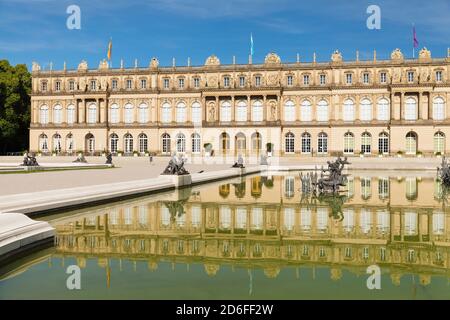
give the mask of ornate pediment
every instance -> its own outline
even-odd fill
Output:
[[[205,62],[205,66],[218,66],[220,65],[220,61],[218,57],[217,56],[213,54],[214,55],[209,56],[206,60]]]
[[[101,70],[105,70],[109,69],[109,65],[107,61],[104,59],[101,61],[100,61],[98,69]]]
[[[426,47],[422,48],[419,52],[419,60],[431,60],[431,51],[429,50]]]
[[[35,72],[40,71],[41,69],[40,65],[36,62],[32,62],[32,71]]]
[[[159,64],[159,60],[155,57],[153,57],[150,61],[149,67],[153,69],[154,69],[158,68]]]
[[[334,63],[339,63],[343,61],[343,58],[341,52],[339,50],[335,50],[332,54],[331,57],[331,61]]]
[[[281,64],[281,59],[277,54],[272,52],[272,53],[267,54],[265,58],[265,64],[268,65],[277,65]]]
[[[396,49],[392,51],[391,56],[391,60],[398,61],[403,61],[404,57],[403,54],[399,48],[396,48]]]
[[[82,60],[78,66],[78,71],[87,71],[88,69],[88,65],[86,61],[84,60]]]

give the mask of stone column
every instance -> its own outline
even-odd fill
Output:
[[[251,97],[249,94],[247,97],[247,122],[252,121],[251,114],[251,107],[252,109],[251,102]]]
[[[214,119],[217,120],[214,122],[220,123],[221,119],[220,118],[220,101],[219,96],[215,96],[216,106],[215,115]]]
[[[404,108],[403,106],[405,98],[404,99],[405,93],[403,92],[401,92],[400,101],[399,109],[398,114],[399,112],[398,116],[398,120],[403,120],[404,118]]]
[[[267,95],[264,95],[263,98],[263,121],[267,122],[268,120],[268,116],[267,118],[268,113],[267,108]]]
[[[423,110],[422,108],[422,104],[421,106],[422,101],[421,96],[422,98],[422,91],[419,91],[418,94],[418,102],[417,109],[418,117],[419,121],[421,119],[426,119],[422,113],[426,110]]]
[[[235,114],[236,116],[235,108],[236,110],[235,100],[235,96],[232,96],[231,99],[231,120],[233,123],[236,121],[236,117]]]

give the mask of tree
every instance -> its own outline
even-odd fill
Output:
[[[28,71],[26,65],[22,64],[11,66],[7,60],[0,60],[0,155],[10,151],[21,151],[28,148],[29,135],[30,111],[31,75]]]

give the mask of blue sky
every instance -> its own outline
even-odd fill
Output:
[[[207,56],[214,53],[225,63],[231,63],[234,54],[238,63],[246,63],[248,58],[250,33],[253,33],[255,54],[253,59],[255,63],[262,62],[267,53],[273,51],[279,54],[283,61],[295,61],[298,52],[302,61],[311,61],[315,50],[319,61],[328,61],[333,50],[338,49],[343,53],[344,59],[354,59],[356,50],[360,51],[360,59],[370,59],[375,48],[379,59],[386,59],[394,48],[399,47],[407,57],[412,56],[412,23],[415,23],[420,47],[426,46],[436,58],[445,56],[450,43],[450,0],[426,0],[317,0],[311,1],[294,0],[230,0],[226,1],[200,0],[0,0],[0,59],[8,59],[12,64],[37,62],[47,69],[51,60],[55,69],[60,69],[66,60],[68,68],[75,68],[82,59],[87,60],[90,66],[96,68],[100,60],[106,57],[109,38],[113,39],[112,67],[118,67],[123,57],[126,66],[133,66],[136,58],[140,67],[148,66],[151,57],[156,56],[162,65],[171,65],[174,56],[178,65],[186,65],[189,56],[193,65],[203,64]],[[369,30],[366,26],[367,8],[371,3],[381,7],[381,30]],[[67,7],[74,4],[81,8],[81,30],[66,29]]]

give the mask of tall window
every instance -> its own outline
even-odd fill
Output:
[[[179,86],[178,84],[179,89],[183,89],[184,87],[184,80],[185,82],[184,78],[179,78],[178,80],[179,84],[178,82]]]
[[[186,115],[187,117],[186,110],[186,105],[182,102],[181,102],[177,104],[176,111],[176,119],[177,123],[182,123],[186,122]]]
[[[369,84],[369,80],[370,78],[369,73],[363,73],[363,79],[362,79],[364,84]]]
[[[377,119],[381,121],[385,121],[389,120],[390,116],[389,115],[390,111],[389,102],[387,99],[383,98],[379,100],[378,99],[377,108]]]
[[[310,81],[310,76],[308,75],[303,75],[303,84],[305,85],[309,85]]]
[[[255,86],[257,87],[261,86],[261,76],[255,76]]]
[[[110,108],[110,119],[111,123],[115,123],[114,124],[119,122],[119,106],[116,104],[112,104]]]
[[[199,153],[201,152],[200,143],[201,145],[200,135],[198,133],[194,133],[191,135],[192,143],[192,153]]]
[[[200,78],[196,77],[194,79],[194,88],[198,89],[200,86]]]
[[[138,136],[139,148],[139,153],[144,153],[148,151],[148,139],[146,134],[142,133]]]
[[[252,121],[258,122],[263,121],[263,106],[261,101],[259,100],[257,100],[253,102],[252,113]]]
[[[247,121],[247,105],[245,101],[242,100],[238,102],[236,110],[236,121],[243,122]]]
[[[348,99],[344,101],[343,112],[343,120],[346,121],[354,121],[355,117],[355,115],[354,104],[352,100]]]
[[[261,134],[258,132],[256,132],[252,134],[251,138],[252,146],[252,150],[256,152],[258,154],[262,147],[262,141]]]
[[[67,123],[69,124],[73,124],[75,121],[75,106],[73,105],[69,105],[67,108]]]
[[[197,124],[202,122],[202,120],[201,107],[199,102],[194,102],[192,105],[192,110],[191,108],[192,113],[191,115],[193,124],[194,123],[198,123]]]
[[[436,71],[435,76],[437,82],[442,82],[442,71]]]
[[[326,76],[325,74],[321,74],[320,73],[319,78],[320,85],[325,85],[326,83]]]
[[[143,103],[141,104],[140,104],[138,108],[139,112],[139,122],[142,123],[147,123],[148,121],[148,108],[147,104]]]
[[[115,79],[113,79],[111,85],[113,90],[116,90],[118,87],[118,81]]]
[[[443,154],[445,149],[445,136],[443,132],[439,131],[434,134],[434,152],[436,153],[440,152],[439,153]]]
[[[70,132],[66,137],[66,150],[69,154],[73,153],[75,147],[74,145],[74,141],[73,136]]]
[[[172,118],[171,113],[171,105],[168,103],[164,103],[162,106],[162,114],[161,121],[164,123],[170,123]]]
[[[415,99],[411,97],[410,97],[406,99],[405,112],[405,120],[417,120],[417,113],[418,115],[417,108],[417,103]]]
[[[368,132],[364,132],[361,137],[361,152],[364,154],[370,154],[371,152],[371,136]]]
[[[129,104],[126,104],[124,108],[125,113],[124,117],[125,123],[130,124],[134,122],[133,111],[133,105]]]
[[[95,91],[96,89],[96,80],[91,80],[90,83],[90,90]]]
[[[165,133],[162,136],[162,153],[169,154],[170,154],[171,150],[171,139],[169,134]]]
[[[124,152],[128,154],[133,152],[133,136],[131,134],[127,133],[124,137]]]
[[[95,152],[95,138],[93,134],[90,133],[85,136],[85,147],[86,152],[90,153],[91,154]]]
[[[61,136],[59,134],[55,134],[53,137],[53,151],[55,151],[57,153],[61,152]]]
[[[288,86],[292,86],[293,84],[293,77],[292,75],[288,75],[287,78],[287,84]]]
[[[220,121],[223,122],[230,122],[231,120],[231,103],[228,101],[223,101],[220,108]]]
[[[131,79],[127,79],[126,82],[126,89],[131,90],[132,88],[132,81]]]
[[[325,122],[329,120],[328,113],[328,105],[327,101],[323,100],[322,100],[318,102],[317,109],[317,121],[321,122]]]
[[[372,105],[370,100],[366,99],[362,99],[360,103],[360,120],[365,121],[371,121],[372,119]]]
[[[169,80],[170,79],[166,78],[164,79],[163,80],[163,88],[165,89],[169,89]]]
[[[301,139],[301,152],[304,153],[311,153],[311,135],[308,133],[306,132],[302,134]]]
[[[186,142],[185,135],[181,133],[179,133],[176,138],[176,146],[177,152],[185,152],[186,150]]]
[[[417,134],[414,132],[408,132],[406,136],[406,153],[409,154],[416,154],[417,148]]]
[[[294,153],[295,149],[294,148],[295,137],[293,133],[290,132],[286,134],[285,139],[285,152],[288,153]]]
[[[312,115],[311,104],[308,100],[304,100],[301,105],[301,120],[304,121],[311,121],[312,119]]]
[[[55,105],[53,109],[53,123],[56,124],[61,124],[62,122],[62,106],[60,105]]]
[[[346,84],[352,84],[352,75],[351,73],[347,73],[346,76]]]
[[[440,98],[442,97],[438,97],[433,100],[433,119],[436,120],[444,120],[445,116],[445,106],[444,99]]]
[[[378,138],[378,152],[381,153],[385,154],[389,153],[389,137],[387,133],[385,132],[381,132]]]
[[[75,89],[75,82],[73,81],[69,81],[69,91],[74,91]]]
[[[43,124],[48,124],[49,120],[48,114],[49,114],[48,110],[48,106],[44,105],[40,107],[40,123]]]
[[[61,82],[60,81],[56,81],[55,86],[55,91],[59,92],[61,89]]]
[[[220,137],[221,145],[221,147],[222,153],[226,153],[230,148],[230,136],[225,132],[223,132]]]
[[[295,105],[293,101],[292,100],[288,100],[285,104],[284,109],[284,120],[287,121],[295,121],[296,115],[295,109]]]
[[[39,150],[43,152],[48,152],[48,139],[47,135],[43,134],[42,133],[39,137]]]
[[[118,149],[118,144],[119,138],[117,134],[113,133],[110,137],[110,152],[113,153],[117,153]]]
[[[147,80],[145,79],[141,79],[140,84],[141,82],[141,89],[146,89],[147,85]]]
[[[320,154],[326,154],[328,151],[328,137],[326,133],[322,132],[318,134],[318,145],[317,152]]]
[[[414,81],[414,72],[412,71],[408,71],[407,74],[407,80],[410,84],[411,83]]]
[[[354,136],[352,133],[348,132],[344,134],[344,148],[343,152],[346,153],[350,153],[350,154],[354,153]]]
[[[387,76],[386,72],[381,72],[380,75],[380,83],[384,84],[387,83]]]
[[[97,122],[97,106],[94,104],[90,104],[88,108],[88,123],[92,124]]]
[[[230,78],[229,76],[225,76],[223,79],[223,83],[224,87],[229,87],[230,85]]]
[[[244,87],[245,85],[245,78],[244,76],[240,76],[239,79],[239,85],[240,87]]]
[[[387,199],[389,196],[389,178],[379,178],[378,181],[378,190],[379,198],[382,199]]]

